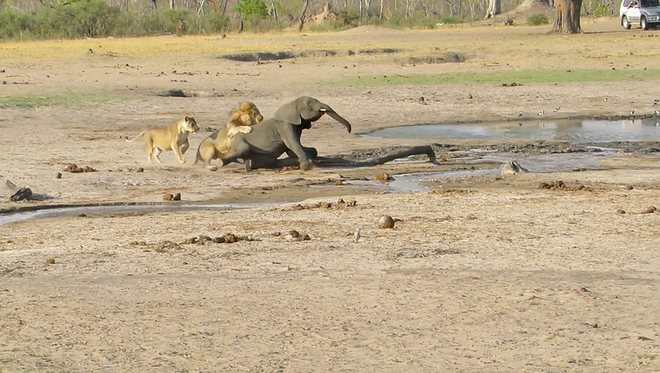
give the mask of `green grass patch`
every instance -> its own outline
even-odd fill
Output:
[[[29,94],[7,95],[0,95],[0,105],[7,106],[25,106],[29,107],[48,106],[83,107],[91,107],[96,106],[118,99],[118,96],[108,95],[89,94],[77,93],[71,93],[69,94]]]
[[[541,13],[534,13],[527,17],[527,24],[533,26],[544,25],[549,23],[549,19],[548,18],[545,14]]]
[[[626,80],[631,81],[660,79],[660,69],[638,70],[585,69],[539,69],[535,70],[501,71],[467,72],[459,72],[436,74],[376,75],[347,76],[328,80],[327,83],[339,85],[392,85],[403,84],[412,85],[461,83],[472,84],[485,83],[489,84],[496,83],[533,83],[566,82],[615,81],[621,81]]]

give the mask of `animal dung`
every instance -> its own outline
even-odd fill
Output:
[[[89,166],[81,167],[80,167],[75,164],[71,164],[65,168],[64,171],[67,172],[75,173],[90,172],[96,172],[97,170]]]
[[[32,192],[30,188],[28,188],[24,187],[19,189],[13,194],[10,196],[10,200],[15,202],[25,200],[29,200],[32,196]]]
[[[301,233],[296,230],[290,230],[287,237],[288,238],[295,241],[302,241],[311,240],[311,238],[309,235],[305,233]]]
[[[383,215],[379,220],[378,227],[381,229],[385,229],[392,228],[394,227],[395,221],[391,216],[387,215]]]

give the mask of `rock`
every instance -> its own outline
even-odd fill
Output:
[[[237,242],[237,237],[232,233],[228,233],[224,235],[223,236],[223,237],[226,243],[233,243]]]
[[[540,182],[538,186],[538,189],[550,189],[550,185],[548,183],[544,182]]]
[[[181,193],[177,193],[173,196],[172,200],[176,201],[180,201],[181,199]]]
[[[214,243],[225,243],[225,238],[223,237],[215,237],[213,240]]]
[[[5,184],[5,188],[11,192],[13,193],[19,189],[16,184],[15,184],[9,180],[6,180]]]
[[[56,262],[54,258],[48,258],[47,260],[46,258],[46,263],[50,265],[55,264]]]
[[[640,213],[645,214],[653,213],[657,211],[657,208],[655,206],[651,206],[645,209],[645,210]]]
[[[162,198],[163,198],[163,200],[167,201],[171,201],[174,197],[174,195],[172,194],[164,194]]]
[[[25,188],[23,188],[18,189],[11,197],[10,195],[10,200],[16,202],[16,201],[29,200],[32,196],[32,192],[30,188],[23,187]]]
[[[374,180],[392,181],[395,179],[390,175],[387,173],[382,173],[382,174],[374,176]]]
[[[61,179],[62,177],[62,175],[59,171],[56,175],[57,180],[58,179]]]
[[[632,190],[635,188],[631,185],[627,185],[626,188],[626,190]]]
[[[393,228],[395,223],[394,219],[391,216],[387,215],[383,215],[379,220],[378,227],[381,229]]]
[[[209,241],[213,241],[214,240],[210,237],[206,235],[200,235],[198,238],[198,244],[204,244]]]
[[[198,237],[192,237],[188,239],[187,239],[182,243],[184,244],[194,244],[198,242]]]
[[[620,209],[619,208],[616,212],[617,214],[622,215],[626,214],[626,212],[624,210]]]
[[[289,230],[289,234],[292,238],[296,239],[294,238],[299,238],[301,236],[299,232],[295,230],[291,230],[290,232]]]
[[[516,161],[510,161],[505,164],[501,172],[501,175],[512,175],[518,173],[525,173],[529,172],[528,170],[524,168]]]

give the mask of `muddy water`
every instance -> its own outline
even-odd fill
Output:
[[[272,205],[272,203],[255,203],[235,204],[221,203],[199,204],[171,204],[147,204],[141,205],[137,204],[121,205],[70,206],[58,207],[45,206],[41,209],[0,212],[0,225],[32,219],[79,215],[83,214],[89,216],[115,214],[140,213],[148,213],[178,211],[202,209],[229,209],[259,207]]]
[[[503,164],[509,161],[516,161],[529,171],[537,173],[564,171],[569,171],[577,169],[594,169],[599,168],[597,160],[606,157],[618,156],[623,155],[612,151],[605,151],[598,153],[572,153],[550,154],[539,154],[523,155],[504,153],[493,153],[482,156],[479,161],[499,162],[501,166],[483,169],[473,169],[460,170],[403,174],[395,175],[395,180],[384,185],[384,188],[393,192],[424,191],[431,190],[423,185],[425,180],[431,179],[454,177],[492,175],[496,175],[500,173]]]
[[[461,124],[438,124],[392,127],[375,131],[364,136],[377,138],[440,139],[444,140],[457,139],[515,139],[568,141],[573,144],[621,141],[634,141],[660,139],[660,117],[647,119],[606,121],[600,120],[590,120],[520,121],[512,121],[495,123]]]

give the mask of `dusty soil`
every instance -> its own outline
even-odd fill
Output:
[[[438,147],[439,167],[420,158],[371,168],[244,172],[237,164],[212,173],[190,163],[205,132],[193,135],[186,165],[178,165],[173,154],[163,153],[164,165],[148,165],[142,144],[123,141],[148,126],[164,126],[193,113],[201,127],[218,127],[238,100],[254,100],[267,118],[284,102],[306,93],[327,103],[354,124],[353,135],[327,117],[303,134],[303,143],[317,147],[322,155],[365,153],[364,149],[432,143],[438,140],[375,139],[358,136],[381,127],[419,123],[516,119],[522,110],[529,119],[545,108],[547,117],[620,116],[634,108],[639,115],[651,114],[658,81],[566,83],[532,83],[514,87],[491,84],[348,86],[330,82],[345,75],[429,73],[564,67],[568,68],[658,69],[657,31],[622,30],[614,20],[584,21],[585,34],[573,36],[547,35],[548,27],[452,27],[431,31],[398,31],[366,27],[334,34],[161,37],[0,44],[0,98],[22,97],[22,106],[6,101],[0,110],[1,178],[53,199],[14,203],[2,187],[0,208],[119,202],[162,202],[162,194],[181,192],[183,202],[271,202],[251,209],[69,215],[0,225],[0,371],[134,372],[157,371],[512,371],[657,372],[660,368],[660,345],[657,242],[660,214],[649,207],[660,207],[659,158],[652,154],[603,159],[600,168],[577,172],[438,178],[426,182],[429,192],[391,193],[375,182],[356,182],[378,174],[483,167],[470,157],[458,157],[446,147]],[[454,50],[467,56],[463,63],[402,65],[397,54],[344,54],[260,63],[232,62],[219,57],[225,53],[360,48],[401,48],[404,56],[426,56]],[[228,233],[249,239],[231,243],[191,243],[194,236],[220,237]],[[157,93],[173,88],[205,93],[191,98],[157,97]],[[378,218],[385,213],[401,219],[392,230],[377,229]],[[95,168],[97,172],[71,173],[63,171],[71,163]],[[41,105],[41,97],[69,100],[67,105]],[[540,182],[564,181],[564,188],[538,189]],[[465,148],[484,142],[445,140]],[[362,238],[354,243],[353,233],[362,226]],[[293,229],[311,239],[295,239]]]

